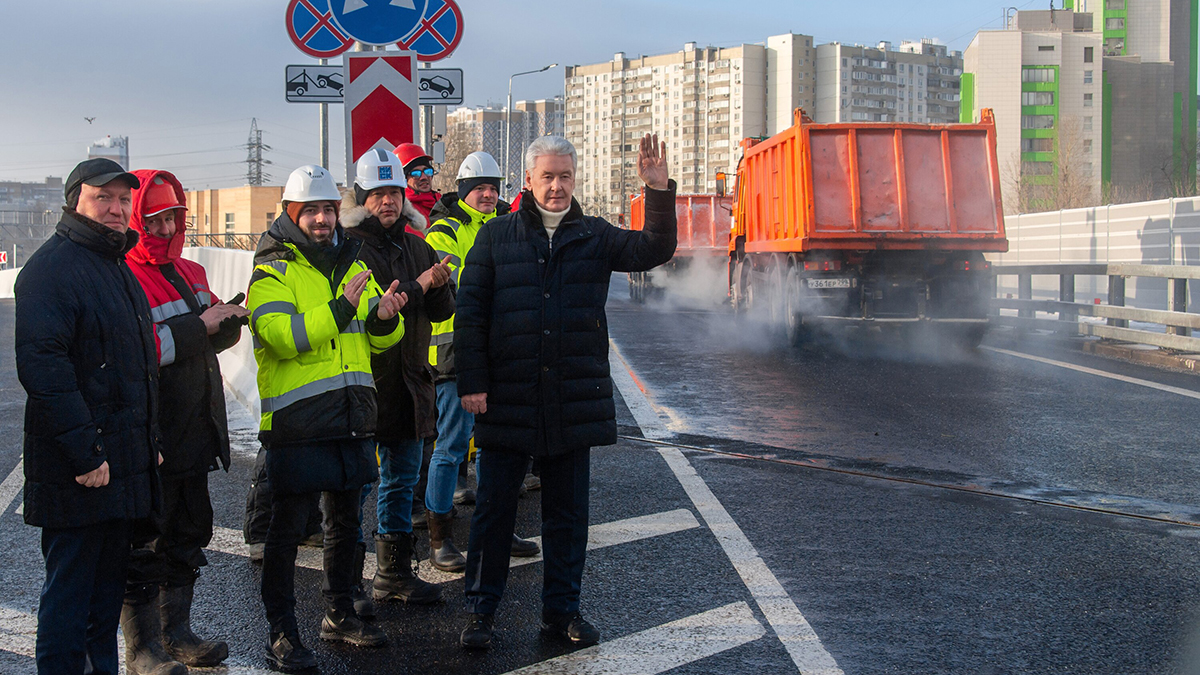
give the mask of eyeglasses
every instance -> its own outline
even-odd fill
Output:
[[[419,169],[413,170],[408,173],[409,177],[414,178],[419,178],[423,176],[432,177],[438,173],[432,168],[426,168],[424,169]]]

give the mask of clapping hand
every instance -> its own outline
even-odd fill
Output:
[[[358,307],[362,293],[371,277],[370,270],[364,270],[353,277],[346,284],[343,290],[343,296],[356,308]]]
[[[451,274],[448,264],[450,259],[449,254],[447,256],[420,275],[417,280],[422,288],[423,292],[427,292],[432,288],[437,288],[443,286],[450,280]]]
[[[641,140],[638,157],[638,175],[650,188],[658,190],[666,190],[669,186],[669,180],[666,159],[666,142],[659,143],[657,134],[646,134]]]
[[[379,320],[384,321],[388,321],[397,315],[407,302],[407,294],[402,292],[396,295],[395,291],[399,284],[398,280],[392,282],[387,291],[381,296],[380,301],[376,308],[376,315]]]

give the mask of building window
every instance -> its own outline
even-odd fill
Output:
[[[1117,31],[1125,29],[1125,18],[1120,17],[1105,18],[1105,31]]]
[[[1126,0],[1105,0],[1105,9],[1111,11],[1120,11],[1126,9]]]
[[[1022,82],[1038,82],[1051,83],[1056,81],[1055,74],[1055,70],[1051,68],[1023,68],[1022,73]]]
[[[1051,162],[1022,162],[1022,174],[1029,175],[1039,176],[1052,175],[1054,172],[1054,164]]]
[[[1021,141],[1022,152],[1053,152],[1053,139],[1047,138],[1023,138]]]
[[[235,214],[226,212],[225,215],[225,247],[232,247],[234,244],[234,239],[233,234],[235,231]]]
[[[1093,70],[1085,70],[1084,73],[1084,79],[1083,77],[1084,84],[1093,84]]]
[[[1022,105],[1029,106],[1050,106],[1054,105],[1054,92],[1022,92]]]
[[[1083,119],[1083,131],[1093,131],[1093,117],[1089,116],[1085,116]]]
[[[1083,143],[1084,153],[1091,153],[1093,148],[1093,139],[1084,139]]]
[[[1023,115],[1021,119],[1022,129],[1053,129],[1055,119],[1053,115]],[[1092,118],[1085,118],[1086,121]]]
[[[1093,107],[1093,94],[1087,92],[1084,96],[1083,106],[1087,108]]]
[[[1055,47],[1052,45],[1038,45],[1038,52],[1050,52],[1055,51]]]
[[[1084,47],[1084,63],[1093,63],[1094,57],[1094,47]]]

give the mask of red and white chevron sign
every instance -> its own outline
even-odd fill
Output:
[[[352,180],[357,160],[370,149],[379,148],[391,152],[398,144],[416,142],[419,132],[419,95],[416,76],[417,56],[413,51],[344,53],[344,93],[347,175]]]

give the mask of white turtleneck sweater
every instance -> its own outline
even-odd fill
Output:
[[[570,210],[568,209],[558,212],[554,212],[546,210],[539,204],[535,204],[541,216],[543,224],[548,236],[552,241],[555,231]]]

